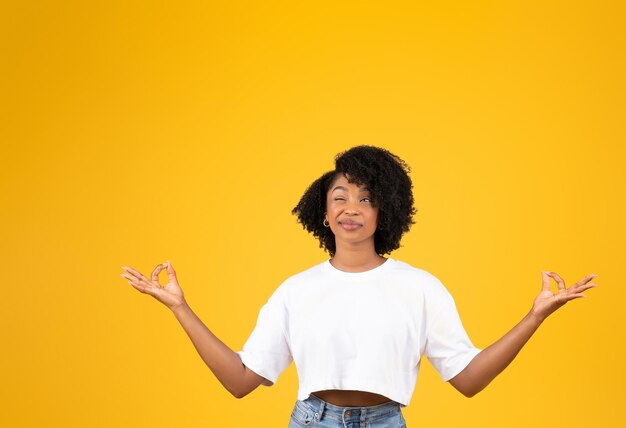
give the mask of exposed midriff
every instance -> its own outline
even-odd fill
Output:
[[[325,390],[321,391],[316,391],[312,394],[325,401],[331,404],[344,407],[349,406],[372,406],[385,403],[385,402],[392,401],[387,397],[377,394],[364,391],[348,390]]]

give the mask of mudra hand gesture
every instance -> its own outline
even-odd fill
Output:
[[[176,273],[170,262],[168,261],[159,265],[153,270],[150,280],[142,274],[134,269],[129,267],[122,267],[127,273],[119,275],[129,280],[129,284],[144,294],[149,294],[162,303],[166,305],[169,309],[173,309],[181,304],[185,301],[183,292],[177,280]],[[162,287],[158,280],[158,275],[163,269],[167,269],[168,283]]]
[[[588,282],[597,276],[595,274],[584,277],[571,287],[567,288],[564,281],[559,275],[554,272],[542,272],[542,290],[536,298],[535,298],[531,312],[535,316],[541,321],[545,320],[548,316],[569,301],[575,299],[580,298],[585,296],[582,292],[588,289],[596,287],[596,284]],[[558,285],[558,290],[556,294],[550,290],[550,278],[554,278]]]

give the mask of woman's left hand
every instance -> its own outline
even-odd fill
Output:
[[[571,287],[567,288],[563,279],[557,274],[553,272],[542,272],[542,290],[536,298],[535,298],[531,312],[535,316],[541,321],[545,320],[548,316],[569,301],[578,298],[586,296],[582,292],[590,288],[594,288],[598,284],[588,282],[597,276],[595,274],[584,277]],[[558,285],[558,290],[556,294],[550,290],[550,278],[554,278]]]

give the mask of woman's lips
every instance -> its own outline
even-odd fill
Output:
[[[361,227],[361,225],[356,223],[346,223],[340,222],[341,227],[345,229],[346,230],[354,230],[360,227]]]

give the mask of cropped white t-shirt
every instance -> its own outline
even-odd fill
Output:
[[[389,257],[384,263],[373,269],[357,273],[340,271],[327,260],[288,278],[277,288],[260,310],[255,327],[241,351],[237,352],[245,366],[266,379],[263,384],[269,387],[294,360],[299,378],[298,400],[305,400],[312,392],[329,389],[366,391],[383,395],[397,402],[403,407],[407,407],[414,392],[422,355],[426,356],[445,382],[462,371],[481,350],[473,345],[462,325],[453,298],[441,282],[429,272]]]

